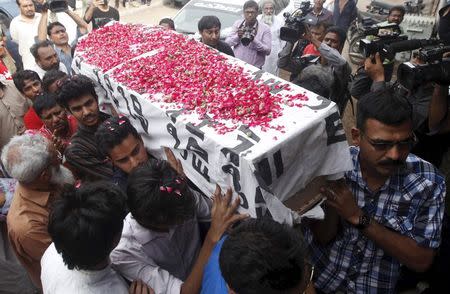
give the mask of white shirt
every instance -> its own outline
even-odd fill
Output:
[[[148,230],[137,223],[135,219],[129,213],[125,220],[121,239],[118,245],[111,254],[111,258],[114,268],[129,280],[133,280],[140,279],[152,287],[156,294],[179,294],[184,280],[187,278],[197,258],[201,245],[198,224],[198,220],[202,218],[209,218],[210,214],[210,210],[211,200],[193,191],[197,201],[197,216],[194,218],[180,225],[174,227],[168,232],[163,233]]]
[[[128,293],[128,286],[125,280],[116,272],[112,269],[110,265],[103,269],[98,271],[75,270],[69,270],[65,264],[61,256],[56,250],[53,242],[45,252],[41,260],[41,280],[44,294],[58,294],[62,293],[67,294],[113,294]]]
[[[273,22],[270,26],[267,24],[270,28],[271,32],[271,51],[270,55],[266,56],[265,62],[262,69],[267,72],[277,76],[279,71],[277,64],[279,51],[284,47],[285,42],[280,39],[280,29],[284,24],[284,20],[283,16],[278,15],[274,15]],[[262,15],[258,15],[257,19],[262,22]]]
[[[16,16],[10,23],[10,32],[12,40],[18,44],[18,49],[21,56],[24,69],[29,69],[35,64],[35,60],[30,51],[30,47],[35,43],[35,39],[38,34],[38,28],[40,20],[41,14],[35,13],[34,19],[30,22],[26,21],[21,15]]]
[[[27,69],[34,71],[38,74],[41,79],[42,80],[47,71],[43,69],[38,65],[35,62],[34,65]],[[68,74],[67,68],[65,67],[63,63],[60,62],[59,64],[59,68],[58,70],[63,72],[67,74]]]

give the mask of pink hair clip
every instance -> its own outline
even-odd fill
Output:
[[[75,187],[76,189],[80,188],[81,184],[81,181],[77,181],[75,184]]]
[[[126,121],[123,119],[122,119],[118,121],[119,126],[125,123]]]

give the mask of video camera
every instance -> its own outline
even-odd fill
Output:
[[[437,46],[429,46],[419,50],[418,58],[422,61],[427,62],[427,64],[413,64],[410,62],[406,62],[399,65],[397,73],[397,79],[400,84],[408,90],[412,90],[418,86],[430,82],[435,82],[448,85],[450,82],[450,58],[443,58],[443,54],[450,51],[450,46],[445,46],[441,44]]]
[[[56,13],[59,12],[63,12],[67,10],[68,8],[68,1],[66,0],[49,0],[43,4],[38,3],[40,2],[35,2],[36,10],[36,11],[40,11],[49,10],[52,12]]]
[[[396,53],[388,50],[389,45],[396,42],[408,40],[406,35],[401,35],[401,31],[398,24],[388,24],[383,26],[375,25],[364,29],[364,34],[366,38],[360,40],[359,48],[362,53],[366,58],[378,52],[382,59],[388,58],[389,59],[393,59],[395,54]]]
[[[303,1],[298,9],[291,14],[287,12],[282,15],[285,17],[285,24],[280,30],[280,38],[281,40],[294,43],[301,38],[305,32],[305,24],[315,25],[314,21],[311,19],[307,19],[306,15],[313,10],[309,1]]]

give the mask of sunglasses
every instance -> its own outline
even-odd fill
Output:
[[[366,134],[362,132],[362,134],[372,146],[373,146],[375,150],[380,151],[387,151],[391,149],[395,146],[398,146],[399,149],[406,150],[411,150],[417,142],[417,138],[414,134],[409,138],[404,140],[398,141],[392,141],[376,140],[369,138]]]

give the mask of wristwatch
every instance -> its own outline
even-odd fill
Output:
[[[371,219],[370,216],[365,213],[363,213],[359,218],[359,222],[355,225],[353,226],[359,230],[363,230],[367,228],[370,224],[371,223]]]

